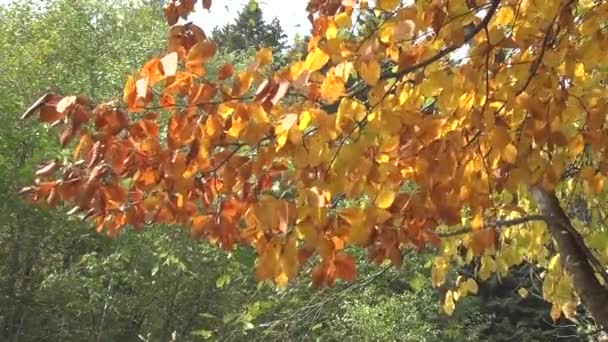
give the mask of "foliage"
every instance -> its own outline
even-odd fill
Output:
[[[24,119],[38,112],[42,122],[59,124],[61,147],[69,147],[70,157],[46,164],[36,172],[39,180],[22,192],[31,200],[54,206],[61,202],[75,206],[70,212],[93,220],[99,232],[115,237],[128,225],[138,230],[151,222],[186,226],[195,239],[203,238],[231,252],[236,246],[253,246],[258,257],[253,270],[257,279],[285,286],[312,262],[311,280],[315,287],[332,286],[339,280],[356,281],[357,273],[352,247],[366,247],[371,263],[402,265],[406,251],[431,247],[437,251],[430,277],[432,286],[447,286],[442,310],[451,315],[459,302],[479,291],[479,283],[494,276],[505,278],[513,268],[527,262],[541,269],[542,295],[552,305],[551,318],[578,319],[577,307],[581,302],[600,326],[608,326],[607,230],[603,205],[606,173],[605,148],[606,64],[601,52],[608,42],[604,19],[608,13],[607,2],[565,0],[548,2],[517,0],[464,1],[418,1],[408,5],[392,0],[378,0],[372,9],[367,1],[312,1],[306,9],[314,25],[306,57],[273,73],[266,72],[273,59],[272,50],[262,47],[245,69],[223,66],[210,77],[209,66],[218,48],[196,25],[176,25],[179,16],[186,17],[193,7],[193,1],[170,1],[164,12],[171,27],[167,52],[149,60],[125,84],[123,102],[96,103],[86,96],[45,95],[23,114]],[[447,277],[454,266],[470,264],[474,271],[455,277]],[[569,216],[572,198],[580,199],[575,215]],[[413,182],[417,191],[405,191]]]

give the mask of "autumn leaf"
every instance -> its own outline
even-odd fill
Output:
[[[329,56],[319,48],[314,48],[308,55],[305,62],[305,68],[310,72],[316,71],[322,68],[329,60]]]
[[[323,82],[321,86],[321,95],[329,102],[335,102],[338,98],[344,94],[345,90],[344,82],[342,78],[338,77],[331,71],[326,77]]]
[[[376,198],[375,203],[378,208],[385,209],[390,207],[393,203],[395,198],[395,194],[394,192],[390,190],[385,189],[381,191],[380,192]]]
[[[233,73],[234,69],[234,66],[231,64],[224,64],[220,69],[218,73],[218,79],[220,80],[224,80],[231,77]]]
[[[160,60],[161,63],[164,76],[174,76],[176,73],[178,65],[178,56],[177,52],[171,52]]]
[[[206,62],[214,56],[217,48],[215,43],[211,41],[207,40],[203,40],[196,43],[189,51],[186,58],[186,67],[193,73],[199,76],[204,76],[205,72],[203,66]]]
[[[359,64],[358,71],[360,76],[368,85],[373,86],[379,81],[381,72],[380,65],[376,59],[371,59],[367,61],[363,61]]]
[[[268,65],[268,64],[272,63],[272,51],[268,48],[261,48],[257,53],[256,58],[259,62],[260,66]]]

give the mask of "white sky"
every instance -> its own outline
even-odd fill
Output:
[[[297,32],[303,35],[310,32],[311,26],[307,18],[306,6],[309,0],[258,0],[258,3],[262,10],[265,22],[269,22],[276,16],[279,20],[282,27],[289,39],[288,43],[291,43]],[[191,15],[190,20],[203,28],[205,32],[209,34],[214,27],[221,26],[229,22],[233,22],[237,14],[249,0],[212,0],[211,12],[197,7],[197,11]],[[199,5],[202,2],[198,1]]]

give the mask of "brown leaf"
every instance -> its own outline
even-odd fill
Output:
[[[355,280],[357,275],[356,271],[355,260],[351,255],[345,253],[341,253],[336,255],[334,263],[335,263],[335,268],[336,276],[346,281],[351,281]]]
[[[57,112],[62,113],[66,112],[66,110],[70,108],[76,101],[76,96],[68,96],[63,98],[57,103],[56,108]]]
[[[178,12],[178,8],[175,5],[173,1],[167,5],[164,10],[165,19],[170,26],[172,26],[176,24],[179,18]]]
[[[270,99],[270,102],[274,105],[276,105],[287,93],[290,85],[288,81],[286,80],[280,80],[278,84],[278,86],[276,90]]]
[[[72,125],[69,125],[60,135],[60,144],[62,148],[65,148],[71,141],[75,136],[76,135],[76,131]]]
[[[273,80],[271,79],[265,79],[258,87],[254,96],[254,101],[263,101],[268,95],[270,91],[273,86]]]
[[[35,174],[38,177],[45,177],[50,176],[53,172],[57,170],[60,165],[57,161],[53,161],[49,163],[45,165],[44,165],[37,170]]]
[[[42,96],[31,106],[22,114],[21,119],[23,120],[29,117],[30,116],[37,110],[52,99],[56,99],[60,96],[54,93],[47,93]]]
[[[182,18],[186,19],[189,13],[193,11],[194,7],[194,0],[181,0],[180,3],[178,10],[179,13]]]

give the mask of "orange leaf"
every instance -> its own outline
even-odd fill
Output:
[[[229,64],[225,64],[219,69],[218,74],[218,79],[220,80],[224,80],[232,76],[234,70],[234,66],[233,65],[228,63]]]
[[[178,61],[178,56],[177,52],[171,52],[160,60],[162,68],[163,74],[168,77],[170,76],[174,76],[176,74]]]
[[[470,246],[475,255],[482,255],[485,250],[494,246],[496,235],[495,229],[483,229],[472,233],[471,237]]]
[[[210,215],[200,215],[192,218],[191,223],[191,234],[193,238],[197,239],[201,237],[205,229],[207,229],[212,221],[212,216]]]
[[[133,76],[129,76],[125,85],[123,97],[123,100],[129,109],[131,109],[135,107],[136,101],[136,81],[134,77]]]
[[[157,58],[153,58],[144,65],[140,73],[142,77],[147,77],[151,85],[155,83],[164,78],[161,60]]]
[[[189,51],[186,60],[186,66],[189,70],[198,75],[201,76],[203,71],[202,65],[214,56],[217,48],[215,43],[209,40],[205,40],[196,43]]]

